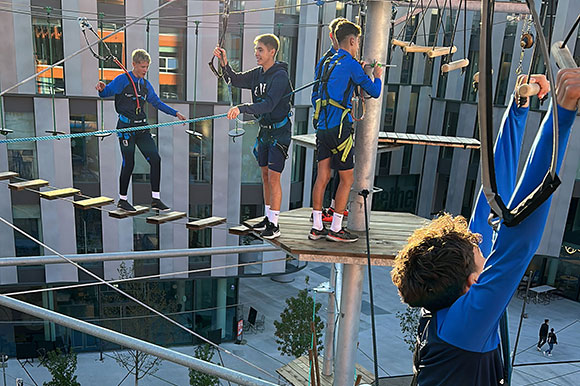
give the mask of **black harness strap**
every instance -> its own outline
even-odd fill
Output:
[[[230,10],[230,0],[224,0],[224,9],[223,13],[222,22],[223,27],[220,33],[218,44],[219,49],[224,47],[226,31],[227,31],[228,22]],[[213,56],[208,64],[211,70],[216,77],[221,78],[224,76],[223,71],[219,65],[217,69],[214,65],[215,56]]]

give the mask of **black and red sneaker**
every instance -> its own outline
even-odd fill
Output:
[[[335,232],[331,230],[328,231],[328,235],[326,235],[326,240],[338,242],[343,242],[348,243],[355,242],[358,240],[358,236],[355,234],[351,233],[344,228],[343,227],[340,231],[336,232]]]
[[[328,235],[328,231],[324,226],[321,231],[314,228],[313,227],[309,233],[308,238],[311,240],[318,240],[324,238]]]

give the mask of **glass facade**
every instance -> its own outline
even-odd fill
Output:
[[[32,17],[32,23],[33,37],[36,72],[46,69],[49,66],[63,59],[64,57],[62,24],[59,15],[51,10],[47,17]],[[37,92],[40,94],[62,94],[65,92],[64,75],[64,64],[60,64],[52,69],[41,74],[37,79]]]
[[[159,11],[160,20],[159,31],[159,96],[163,99],[170,99],[185,100],[185,91],[186,79],[185,75],[186,59],[186,46],[187,24],[187,6],[186,2],[175,2]],[[161,5],[165,1],[159,1]]]

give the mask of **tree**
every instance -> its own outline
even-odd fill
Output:
[[[109,316],[119,317],[120,320],[115,320],[115,329],[119,331],[143,340],[152,341],[154,333],[171,331],[165,325],[166,321],[154,315],[142,306],[131,301],[127,302],[124,296],[114,292],[103,300],[105,312]],[[147,375],[151,375],[158,371],[162,360],[152,355],[137,350],[113,351],[113,356],[118,364],[134,376],[134,385],[138,386],[139,380]],[[158,283],[139,281],[130,281],[122,284],[122,289],[132,296],[164,313],[176,312],[176,302],[168,302],[165,291],[161,289]],[[118,269],[120,279],[134,278],[134,267],[129,267],[123,262]]]
[[[219,381],[218,377],[201,372],[193,369],[189,369],[189,373],[190,385],[195,386],[219,386]],[[215,352],[213,347],[207,344],[196,346],[194,353],[195,357],[210,363],[213,357]]]
[[[318,314],[322,304],[317,302],[314,307],[314,301],[312,297],[308,295],[308,289],[303,289],[298,292],[298,296],[286,299],[287,306],[280,315],[280,321],[274,320],[276,341],[278,345],[278,350],[284,355],[293,356],[297,358],[307,353],[312,346],[312,341],[311,324],[313,320],[313,306],[314,308],[314,319],[316,335],[316,342],[318,351],[322,351],[322,332],[324,324]]]
[[[420,308],[416,307],[407,307],[404,312],[398,311],[395,316],[400,320],[400,325],[401,331],[403,335],[403,341],[408,344],[408,349],[412,352],[414,351],[417,339],[418,327],[421,313]]]
[[[77,376],[74,374],[77,367],[77,355],[72,350],[68,353],[63,352],[58,348],[54,351],[50,351],[40,357],[40,362],[50,373],[52,377],[51,381],[43,383],[43,386],[82,386],[77,380]]]

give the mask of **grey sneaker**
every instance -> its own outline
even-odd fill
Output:
[[[255,231],[260,231],[260,232],[265,230],[269,221],[266,215],[259,223],[256,224],[251,228]]]
[[[331,230],[328,231],[328,235],[326,235],[326,239],[330,241],[341,242],[349,243],[358,241],[358,236],[352,233],[351,233],[344,228],[343,227],[340,231],[336,232],[335,232]]]
[[[123,199],[119,199],[117,205],[118,208],[128,212],[135,212],[136,210],[128,201]]]
[[[318,230],[314,228],[313,227],[309,233],[308,238],[311,240],[318,240],[326,237],[328,234],[329,233],[327,229],[323,226],[323,228],[322,230]]]

